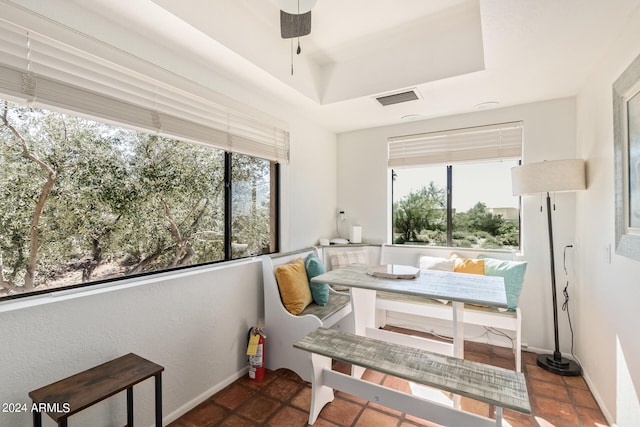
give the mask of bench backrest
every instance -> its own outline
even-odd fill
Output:
[[[274,310],[283,310],[284,306],[280,297],[280,293],[274,271],[275,267],[292,262],[299,258],[305,259],[310,253],[318,254],[316,248],[306,248],[301,250],[278,254],[266,255],[262,257],[263,275],[265,306],[265,311]]]

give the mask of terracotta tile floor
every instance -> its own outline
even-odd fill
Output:
[[[290,370],[283,369],[273,372],[268,370],[263,381],[255,382],[245,378],[240,379],[213,396],[171,424],[170,427],[241,427],[259,426],[290,427],[307,425],[311,394],[311,387]],[[510,426],[566,427],[571,426],[597,427],[608,426],[583,377],[563,377],[548,372],[536,366],[536,353],[523,352],[523,371],[525,375],[531,401],[532,415],[526,415],[508,410],[504,410],[504,417]],[[336,398],[322,410],[319,418],[314,425],[318,427],[398,427],[435,426],[435,424],[355,397],[341,392],[336,392]],[[514,357],[510,349],[471,342],[465,342],[465,358],[511,369],[515,367]],[[372,371],[367,370],[363,378],[369,381],[407,392],[411,389],[407,381]],[[479,415],[495,417],[495,408],[490,405],[462,397],[462,408]],[[334,363],[334,369],[348,373],[350,366],[340,363]]]

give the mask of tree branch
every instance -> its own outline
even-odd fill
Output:
[[[8,102],[5,100],[3,109],[2,120],[3,124],[11,131],[14,136],[21,144],[23,157],[27,158],[37,164],[47,175],[47,179],[41,191],[32,217],[30,233],[29,255],[26,269],[25,280],[25,287],[28,289],[33,289],[34,285],[35,274],[38,250],[39,245],[38,241],[39,237],[39,223],[47,200],[56,180],[56,172],[38,157],[32,153],[26,140],[14,126],[8,121]]]

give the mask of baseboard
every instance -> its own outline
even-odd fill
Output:
[[[167,415],[163,417],[163,425],[167,425],[181,417],[195,407],[210,397],[223,389],[248,373],[248,366],[247,366],[212,387]],[[155,425],[149,427],[154,427]]]
[[[616,427],[618,425],[613,422],[614,418],[607,408],[604,404],[601,397],[590,378],[587,371],[585,371],[584,366],[576,356],[576,361],[581,365],[582,369],[582,375],[585,381],[604,416],[608,424],[612,427]]]

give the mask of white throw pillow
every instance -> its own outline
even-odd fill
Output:
[[[364,264],[368,264],[368,256],[366,251],[362,250],[355,251],[341,251],[330,256],[331,270],[343,267],[355,263]]]
[[[442,271],[447,271],[451,272],[454,271],[455,263],[454,259],[441,258],[428,256],[419,256],[418,261],[418,267],[421,269],[435,270]]]

